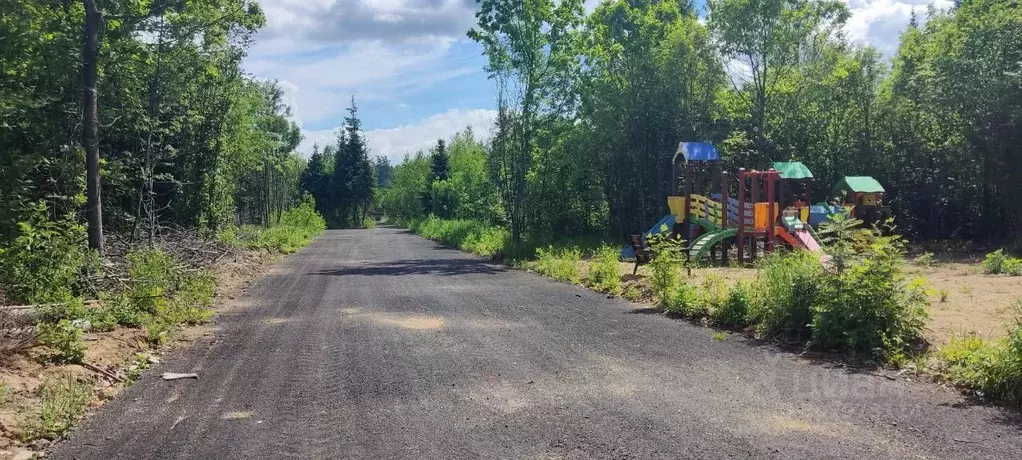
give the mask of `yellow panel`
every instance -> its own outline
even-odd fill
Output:
[[[773,219],[768,218],[768,212],[769,204],[765,202],[754,204],[754,222],[756,231],[766,231],[769,225],[771,225],[775,222],[780,211],[779,207],[775,202]]]
[[[683,222],[685,215],[685,197],[669,196],[668,199],[668,205],[672,215],[674,215],[676,219],[676,222]]]
[[[810,213],[810,209],[807,207],[802,207],[804,208],[800,208],[800,216],[801,220],[805,223],[809,222]]]

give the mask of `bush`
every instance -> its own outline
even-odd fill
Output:
[[[754,288],[750,283],[740,282],[729,288],[723,302],[716,308],[711,311],[711,318],[716,324],[731,327],[743,327],[749,324],[749,312],[754,301]]]
[[[603,246],[597,250],[592,259],[589,268],[589,285],[594,289],[616,295],[620,293],[621,289],[621,279],[619,265],[619,249],[609,246]]]
[[[30,442],[37,439],[45,439],[54,440],[65,434],[78,419],[82,417],[91,398],[91,388],[89,384],[79,380],[70,374],[57,380],[44,384],[39,390],[42,401],[42,406],[38,412],[22,421],[19,437],[25,442]]]
[[[1022,259],[1012,257],[1005,254],[1003,248],[986,255],[983,262],[983,268],[985,273],[990,274],[1005,274],[1011,276],[1022,276]]]
[[[823,277],[824,273],[820,262],[815,255],[806,251],[796,251],[791,253],[778,253],[767,256],[760,261],[756,287],[759,294],[750,315],[752,320],[757,323],[761,332],[770,335],[799,340],[803,340],[809,337],[809,327],[812,322],[813,306],[817,300],[820,290],[819,280]]]
[[[489,257],[503,252],[506,246],[510,236],[506,229],[485,224],[477,221],[460,219],[446,220],[431,216],[423,220],[414,220],[403,222],[409,229],[423,237],[449,246],[454,247],[476,254]]]
[[[642,299],[642,290],[633,284],[627,286],[624,290],[622,296],[626,299],[630,301],[634,302],[638,301]]]
[[[935,259],[935,255],[931,252],[925,252],[914,259],[913,262],[914,265],[922,267],[934,267],[938,265]]]
[[[77,327],[68,319],[62,319],[55,323],[42,322],[38,324],[39,338],[39,343],[51,350],[47,358],[50,362],[59,363],[80,363],[84,361],[86,347],[82,339],[83,335],[82,330]]]
[[[988,254],[985,257],[983,263],[984,272],[988,274],[1000,274],[1004,272],[1004,264],[1010,257],[1005,254],[1003,249],[998,249],[998,250]]]
[[[54,222],[48,219],[44,207],[38,213],[34,213],[29,221],[18,223],[18,235],[8,244],[0,246],[0,285],[8,298],[14,301],[37,304],[62,303],[75,296],[81,273],[91,259],[84,247],[84,227],[69,221]]]
[[[1022,300],[1015,303],[1016,323],[1011,330],[1007,338],[986,342],[976,337],[954,340],[947,346],[939,351],[937,356],[943,361],[943,375],[950,380],[962,386],[980,391],[983,395],[1003,400],[1016,405],[1022,404]]]
[[[538,258],[535,265],[537,272],[561,281],[577,284],[580,282],[581,276],[579,266],[581,259],[581,250],[577,248],[569,248],[557,250],[551,246],[546,249],[541,249],[537,250],[537,254]]]
[[[246,226],[236,229],[225,230],[218,235],[220,240],[232,245],[236,245],[250,249],[269,249],[285,254],[293,253],[306,246],[318,235],[326,230],[326,223],[323,217],[316,212],[314,205],[311,201],[307,201],[283,213],[279,222],[275,225],[268,228],[253,226]]]
[[[658,298],[663,299],[672,294],[675,286],[681,283],[681,271],[684,267],[684,259],[682,255],[683,250],[681,241],[668,238],[661,234],[651,238],[650,243],[653,253],[652,257],[648,265],[652,274],[650,282],[652,291]]]
[[[665,313],[695,318],[703,316],[707,313],[706,305],[700,295],[698,289],[685,282],[679,282],[669,289],[665,297],[660,300]]]
[[[825,278],[819,300],[814,309],[812,342],[814,346],[825,349],[842,348],[857,352],[870,352],[877,356],[884,356],[891,352],[901,351],[918,340],[926,318],[926,308],[929,302],[924,282],[920,280],[907,282],[902,271],[903,258],[900,246],[895,238],[879,238],[862,254],[861,259],[850,263],[843,271]]]
[[[376,228],[376,221],[374,218],[368,217],[362,220],[362,228],[365,229],[372,229]]]

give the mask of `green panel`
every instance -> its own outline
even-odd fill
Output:
[[[794,161],[792,162],[777,162],[773,163],[773,168],[780,173],[781,179],[792,179],[792,180],[813,178],[811,171],[801,162]]]
[[[693,244],[690,250],[691,258],[698,260],[706,256],[713,247],[729,239],[737,236],[737,229],[728,229],[706,234],[698,238]]]
[[[835,191],[846,191],[854,193],[885,193],[885,191],[881,184],[873,178],[868,176],[850,176],[842,179],[835,187]]]

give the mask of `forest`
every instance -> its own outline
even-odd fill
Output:
[[[509,228],[514,240],[599,234],[619,237],[644,231],[666,213],[666,197],[671,195],[671,161],[680,141],[708,141],[720,149],[724,170],[735,174],[739,168],[766,169],[772,161],[798,160],[806,164],[816,176],[815,200],[827,200],[830,187],[845,176],[872,175],[884,185],[898,231],[916,240],[964,240],[1012,244],[1022,235],[1022,78],[1022,10],[1015,1],[965,0],[946,10],[920,7],[900,37],[900,46],[892,56],[849,41],[844,32],[850,13],[844,2],[830,0],[710,0],[704,12],[689,1],[608,1],[587,15],[580,0],[484,0],[477,14],[478,24],[467,34],[484,48],[499,114],[492,133],[462,133],[449,145],[410,155],[394,169],[390,188],[379,199],[385,214],[409,220],[430,215],[475,220]]]

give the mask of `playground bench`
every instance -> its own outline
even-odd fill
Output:
[[[643,235],[634,234],[630,235],[630,239],[635,259],[635,266],[633,270],[633,276],[636,274],[639,267],[648,263],[650,260],[652,253],[642,236]]]

